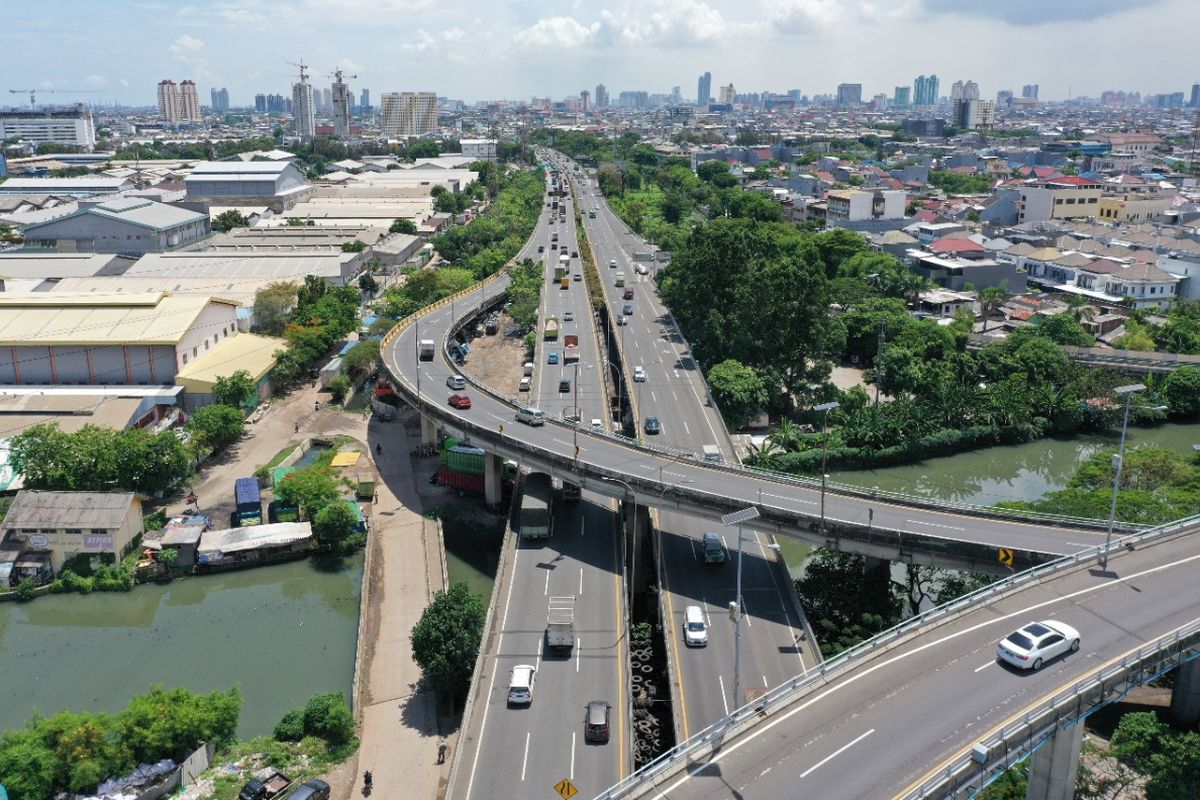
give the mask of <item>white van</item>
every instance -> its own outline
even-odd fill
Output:
[[[507,701],[508,705],[529,705],[532,701],[532,693],[536,672],[536,667],[527,664],[514,666],[510,675]]]
[[[527,392],[531,391],[531,378],[526,376],[521,378],[519,384],[519,391],[523,392]]]
[[[525,362],[523,366],[523,372],[524,376],[532,376],[534,369],[534,362]]]
[[[517,420],[533,426],[545,425],[545,415],[543,411],[533,407],[524,407],[517,410],[516,417]]]
[[[704,461],[712,463],[723,463],[723,458],[720,450],[718,446],[714,444],[709,444],[702,447],[703,459]]]
[[[602,420],[598,418],[592,418],[590,421],[590,428],[591,432],[596,433],[604,433],[604,430]]]
[[[705,647],[708,641],[707,634],[707,629],[703,612],[699,606],[692,605],[686,607],[684,613],[684,630],[685,646]]]

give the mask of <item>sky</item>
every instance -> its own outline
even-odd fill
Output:
[[[243,0],[208,0],[202,3],[119,0],[46,0],[6,4],[0,35],[0,73],[8,89],[57,89],[38,100],[153,105],[159,80],[195,80],[202,104],[208,104],[210,87],[228,87],[233,106],[252,105],[255,93],[289,94],[299,60],[310,66],[313,84],[328,86],[328,73],[341,66],[354,92],[369,87],[374,103],[383,91],[422,90],[462,100],[527,100],[533,96],[560,99],[604,82],[614,100],[622,89],[669,93],[674,85],[692,100],[700,72],[712,72],[712,94],[731,81],[738,92],[802,90],[806,95],[834,92],[839,82],[862,83],[864,99],[911,83],[916,74],[938,73],[943,96],[956,79],[977,81],[986,100],[1003,88],[1019,93],[1024,83],[1040,84],[1040,98],[1053,100],[1117,89],[1150,93],[1184,91],[1200,79],[1200,64],[1193,58],[1200,3],[1195,0],[825,0]],[[28,96],[6,95],[0,104],[28,102]]]

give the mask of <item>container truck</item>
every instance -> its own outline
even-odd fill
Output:
[[[545,635],[545,642],[548,649],[564,654],[569,654],[575,643],[576,639],[574,625],[574,596],[551,596],[548,601],[548,611]]]
[[[553,489],[550,476],[544,473],[535,473],[529,474],[524,483],[519,515],[520,537],[525,539],[540,538],[547,538],[552,534]]]
[[[419,360],[424,361],[432,361],[434,357],[436,345],[433,339],[420,339],[418,345]]]

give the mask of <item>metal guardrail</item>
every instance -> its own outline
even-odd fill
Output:
[[[906,800],[922,800],[959,797],[964,794],[971,796],[1044,743],[1060,729],[1076,724],[1098,708],[1123,696],[1132,689],[1158,677],[1173,668],[1200,656],[1200,622],[1193,622],[1152,643],[1125,654],[1118,663],[1101,668],[1024,714],[1022,718],[977,744],[982,759],[977,761],[972,752],[961,757],[935,777],[902,796]]]
[[[701,764],[715,752],[715,747],[752,728],[811,692],[866,660],[894,648],[921,629],[932,624],[943,624],[986,603],[992,602],[1051,576],[1097,560],[1105,549],[1100,545],[1027,570],[1006,580],[995,583],[914,617],[857,645],[816,667],[776,687],[700,732],[596,797],[596,800],[614,800],[640,797],[695,764]],[[1112,542],[1108,552],[1188,533],[1200,524],[1199,515],[1134,534]],[[1143,647],[1138,653],[1155,649]]]

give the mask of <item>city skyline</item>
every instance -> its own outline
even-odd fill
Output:
[[[785,0],[748,7],[725,0],[654,0],[644,5],[615,1],[566,8],[541,2],[477,8],[459,0],[436,5],[426,0],[301,0],[292,11],[255,0],[206,6],[157,2],[114,2],[101,8],[79,0],[64,0],[56,5],[87,15],[90,26],[71,33],[55,59],[46,60],[42,33],[64,34],[51,16],[29,6],[13,10],[0,40],[11,87],[90,88],[98,93],[77,98],[64,94],[46,100],[154,106],[156,82],[172,74],[189,76],[204,91],[227,86],[232,107],[252,107],[256,93],[284,93],[297,78],[287,62],[302,58],[313,66],[313,86],[325,85],[323,74],[338,66],[361,76],[354,83],[383,92],[437,88],[438,94],[465,100],[527,100],[533,96],[568,97],[601,83],[614,88],[668,93],[673,85],[696,86],[696,76],[709,71],[715,86],[734,85],[742,92],[784,91],[801,84],[809,94],[833,94],[840,83],[861,83],[865,98],[911,82],[917,74],[953,75],[967,59],[984,95],[1037,83],[1042,101],[1084,95],[1094,97],[1109,89],[1155,94],[1190,90],[1195,68],[1187,62],[1189,21],[1200,21],[1200,12],[1188,0],[1153,0],[1130,10],[1112,0],[1039,4],[1023,0],[995,8],[963,11],[945,0],[907,0],[885,9],[864,0]],[[1130,23],[1159,15],[1176,20],[1156,33],[1156,59],[1118,61],[1068,58],[1061,55],[1063,36],[1087,41],[1094,53],[1125,46]],[[120,62],[95,60],[97,37],[122,50]],[[654,74],[663,86],[646,86],[646,74]]]

